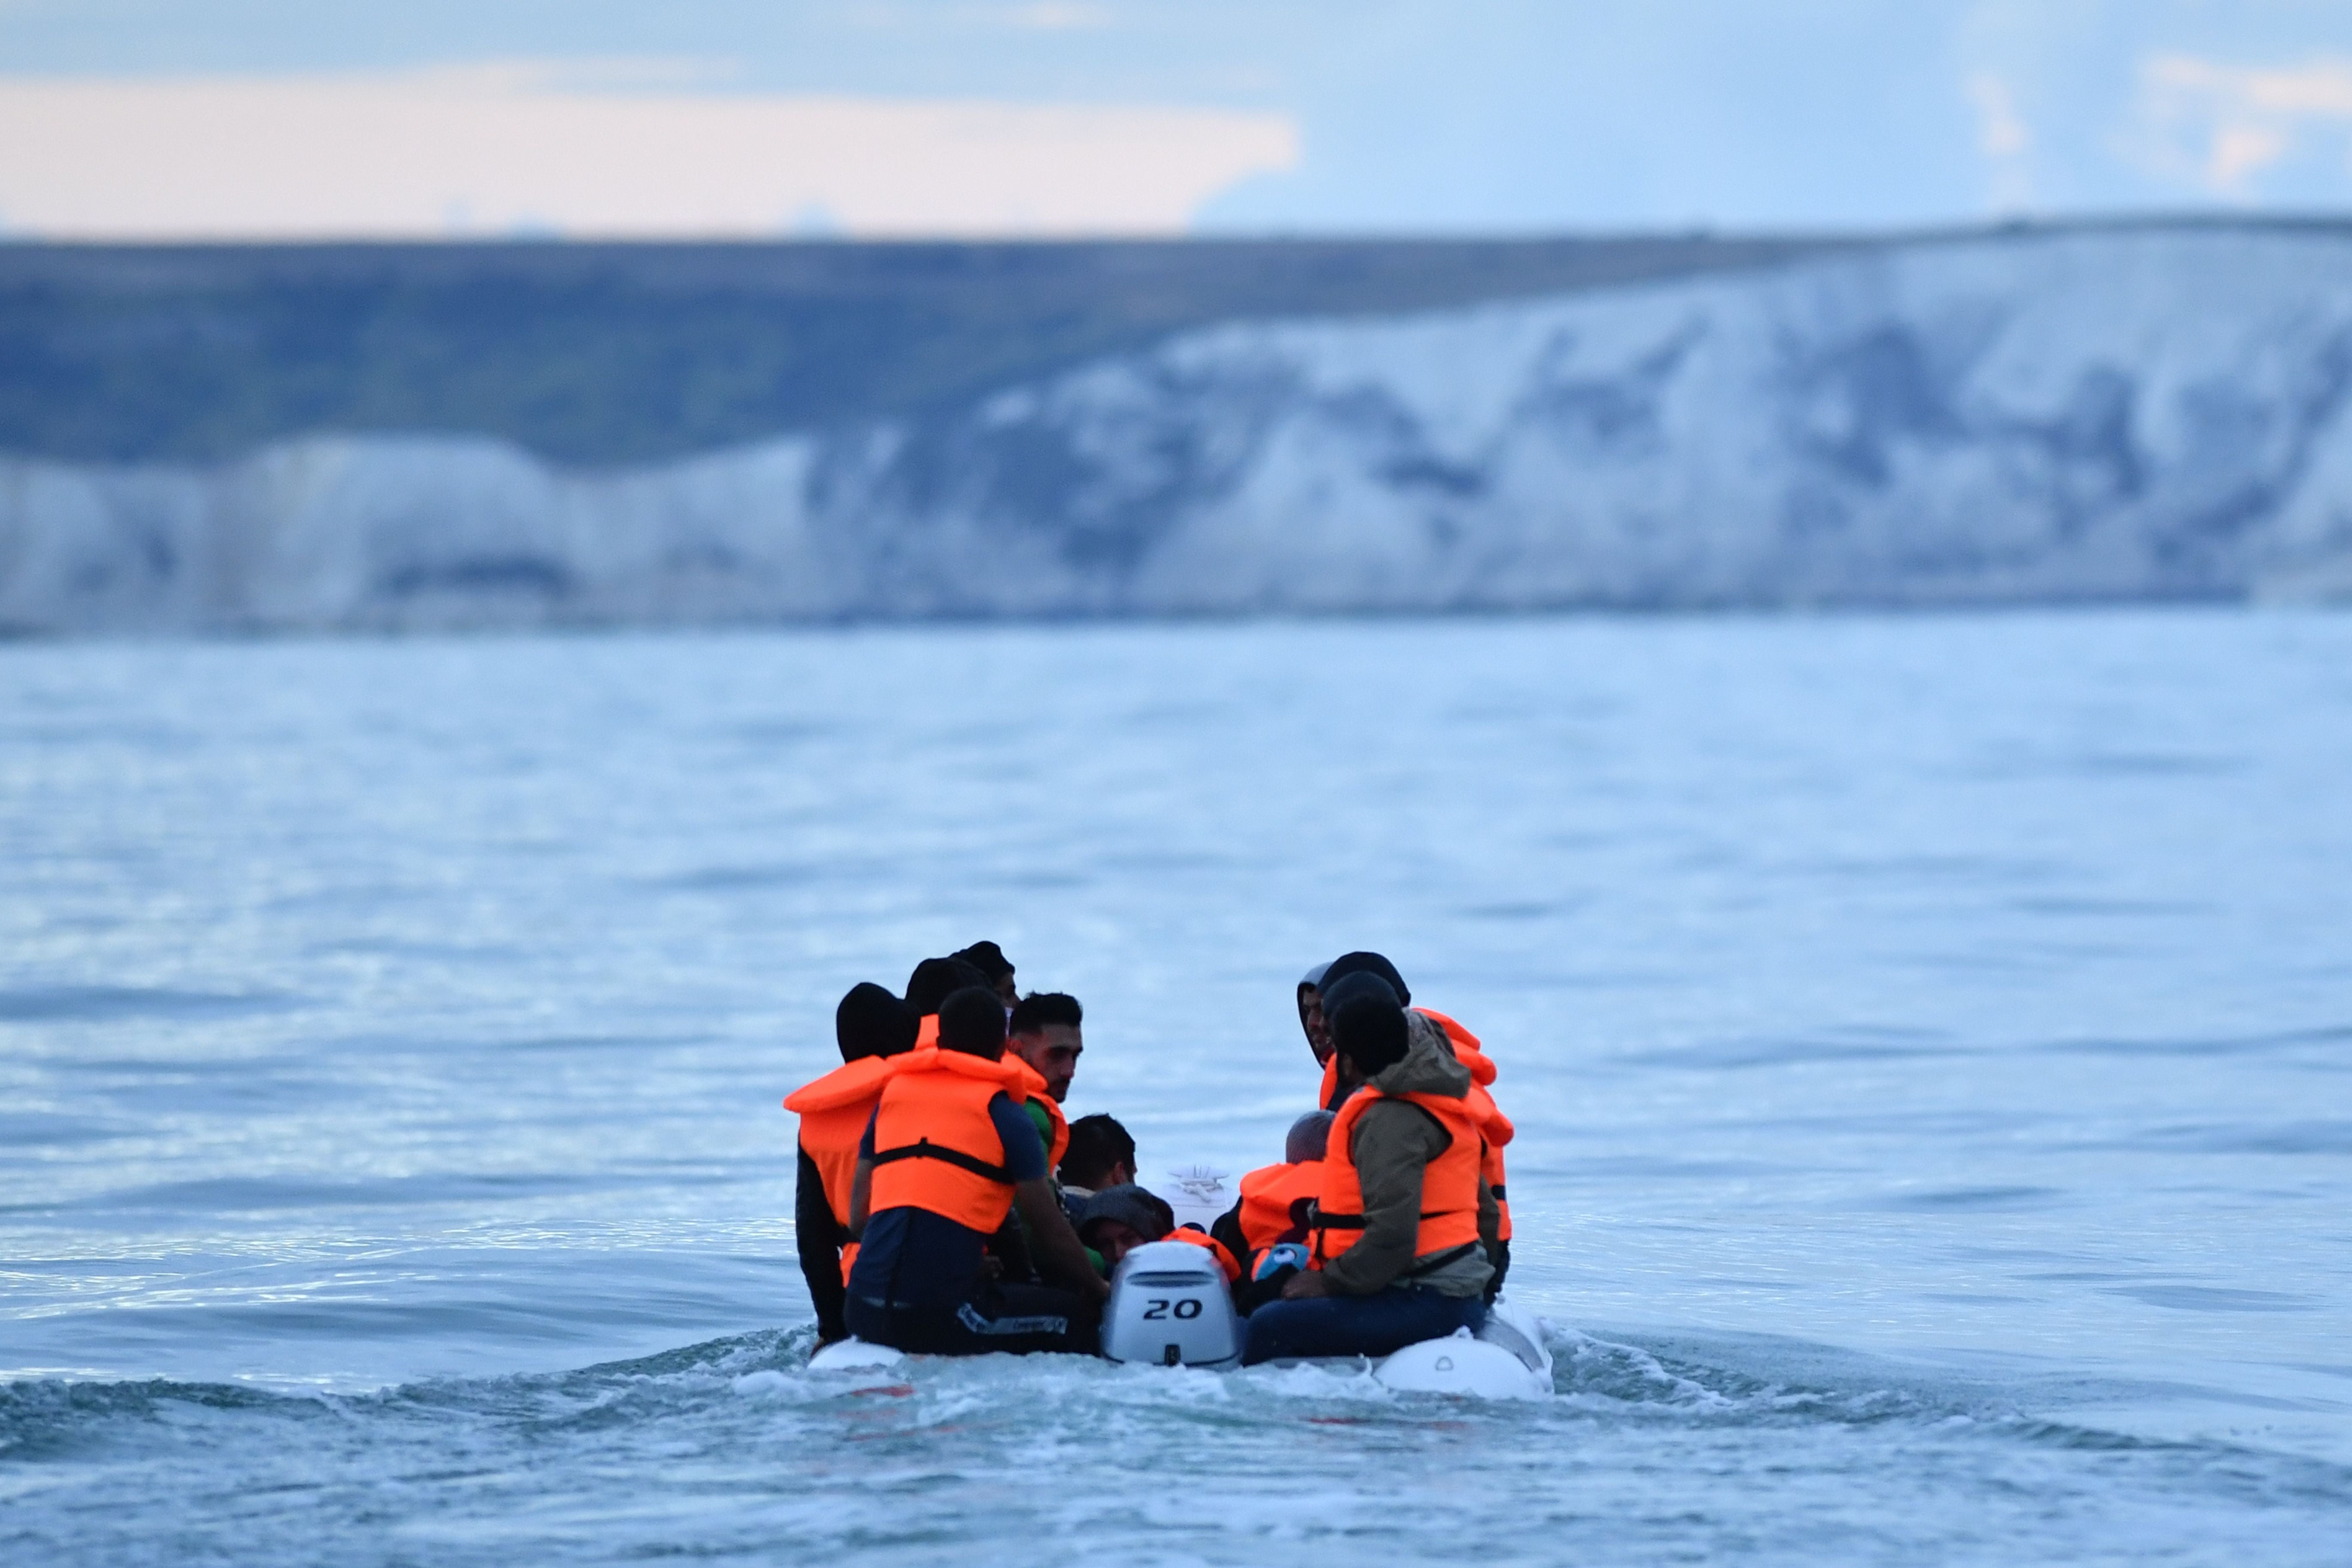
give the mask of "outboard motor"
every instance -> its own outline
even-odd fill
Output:
[[[1225,1282],[1212,1256],[1202,1247],[1179,1242],[1155,1242],[1132,1248],[1116,1267],[1101,1322],[1101,1352],[1111,1361],[1222,1368],[1237,1364],[1243,1349],[1243,1332]]]

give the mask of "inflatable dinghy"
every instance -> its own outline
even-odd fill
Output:
[[[1129,1250],[1115,1270],[1101,1325],[1101,1352],[1113,1362],[1211,1369],[1239,1367],[1244,1331],[1221,1273],[1202,1248],[1180,1242],[1157,1242]],[[1552,1362],[1537,1321],[1507,1302],[1496,1302],[1479,1331],[1411,1344],[1381,1360],[1373,1369],[1374,1380],[1401,1392],[1506,1399],[1545,1399],[1552,1394]],[[831,1344],[811,1358],[812,1372],[858,1371],[891,1367],[903,1359],[902,1352],[852,1339]]]
[[[907,1353],[887,1346],[862,1341],[852,1336],[823,1347],[813,1354],[809,1365],[812,1371],[840,1372],[884,1369],[895,1366],[907,1359]]]

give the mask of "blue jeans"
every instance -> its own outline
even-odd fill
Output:
[[[1447,1336],[1465,1326],[1475,1331],[1486,1321],[1486,1303],[1478,1297],[1451,1297],[1423,1287],[1402,1286],[1362,1297],[1334,1296],[1266,1302],[1246,1319],[1247,1336],[1243,1359],[1244,1365],[1286,1358],[1339,1356],[1382,1356],[1419,1341]]]

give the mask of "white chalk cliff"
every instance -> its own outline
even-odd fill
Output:
[[[623,471],[562,470],[480,438],[348,436],[294,440],[215,469],[0,460],[0,627],[36,632],[749,621],[884,617],[2352,596],[2352,241],[2320,230],[2150,229],[2006,236],[1888,247],[1760,271],[1401,318],[1233,322],[997,393],[964,409]]]

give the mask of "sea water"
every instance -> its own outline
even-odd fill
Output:
[[[853,629],[725,636],[0,647],[0,1559],[12,1563],[530,1563],[686,1555],[768,1563],[2347,1562],[2352,1521],[2352,616],[2180,611],[1964,616]],[[1389,952],[1423,1000],[1484,1035],[1514,1121],[1515,1299],[1548,1319],[1559,1373],[1548,1404],[1491,1406],[1387,1394],[1353,1365],[1206,1373],[1055,1358],[919,1363],[883,1379],[810,1373],[811,1316],[791,1244],[793,1124],[777,1100],[835,1060],[830,1009],[845,988],[983,937],[1003,944],[1025,985],[1080,995],[1087,1044],[1068,1110],[1115,1112],[1139,1137],[1145,1171],[1265,1163],[1316,1082],[1292,1006],[1299,972],[1349,947]]]

